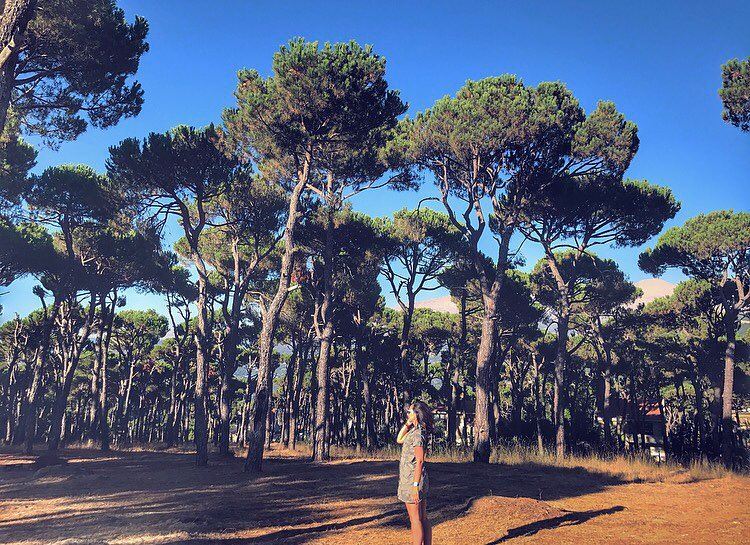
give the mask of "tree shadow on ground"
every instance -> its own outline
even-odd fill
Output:
[[[509,529],[506,535],[496,540],[485,545],[499,545],[515,538],[532,536],[543,530],[549,530],[564,526],[572,526],[581,524],[593,518],[622,511],[626,508],[622,506],[614,506],[607,509],[593,510],[578,512],[569,512],[564,515],[538,521],[517,527]]]
[[[242,460],[211,458],[209,467],[195,467],[190,453],[162,452],[125,452],[99,453],[89,450],[66,450],[67,464],[35,472],[27,469],[0,470],[0,513],[4,505],[38,505],[39,501],[52,500],[51,505],[28,509],[9,520],[0,518],[0,535],[9,541],[35,538],[43,541],[74,540],[79,543],[105,542],[110,539],[182,531],[195,538],[172,541],[194,545],[212,543],[235,544],[279,543],[301,545],[326,532],[363,527],[407,528],[407,518],[402,504],[395,497],[398,475],[397,461],[339,461],[317,465],[301,458],[270,457],[260,475],[242,473]],[[429,464],[431,487],[427,505],[434,525],[464,515],[476,498],[490,495],[555,500],[593,493],[625,482],[611,476],[578,468],[560,468],[531,463],[518,465],[435,462]],[[245,538],[206,539],[206,534],[235,534],[242,532],[254,534]],[[573,515],[559,524],[581,524]],[[4,455],[0,450],[0,467]]]

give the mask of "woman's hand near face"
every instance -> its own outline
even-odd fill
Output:
[[[417,424],[416,419],[414,414],[411,408],[407,413],[407,420],[399,432],[397,438],[397,444],[403,444],[406,434]]]
[[[408,422],[402,426],[402,427],[398,434],[397,439],[397,443],[402,445],[404,441],[407,434],[413,425]]]

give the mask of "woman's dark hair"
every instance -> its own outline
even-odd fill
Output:
[[[418,423],[424,427],[429,435],[433,432],[433,417],[432,412],[428,405],[422,401],[415,401],[411,406],[417,417]]]

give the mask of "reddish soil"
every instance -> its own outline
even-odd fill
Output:
[[[361,460],[313,464],[290,452],[274,452],[259,477],[241,472],[241,461],[212,459],[208,468],[194,468],[190,454],[171,452],[117,452],[106,455],[89,450],[67,450],[67,464],[33,469],[33,459],[14,452],[0,451],[0,543],[67,544],[282,544],[382,545],[410,543],[405,510],[395,497],[397,462]],[[529,464],[521,466],[430,463],[431,492],[427,507],[434,525],[434,544],[616,544],[750,544],[750,478],[735,476],[690,483],[624,483],[615,478],[581,468],[567,469]]]

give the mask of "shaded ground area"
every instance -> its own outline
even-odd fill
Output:
[[[242,473],[240,460],[211,459],[209,468],[194,468],[190,454],[170,452],[118,452],[105,455],[89,450],[66,450],[67,464],[34,470],[31,458],[8,450],[0,452],[0,543],[126,544],[131,543],[191,544],[332,544],[383,545],[409,543],[404,507],[395,498],[398,466],[396,461],[340,461],[314,465],[292,452],[275,450],[259,477]],[[736,476],[691,483],[629,483],[581,468],[564,469],[532,464],[518,466],[430,463],[431,492],[428,507],[433,522],[435,544],[559,544],[577,543],[646,544],[703,543],[737,544],[750,542],[750,478]]]

